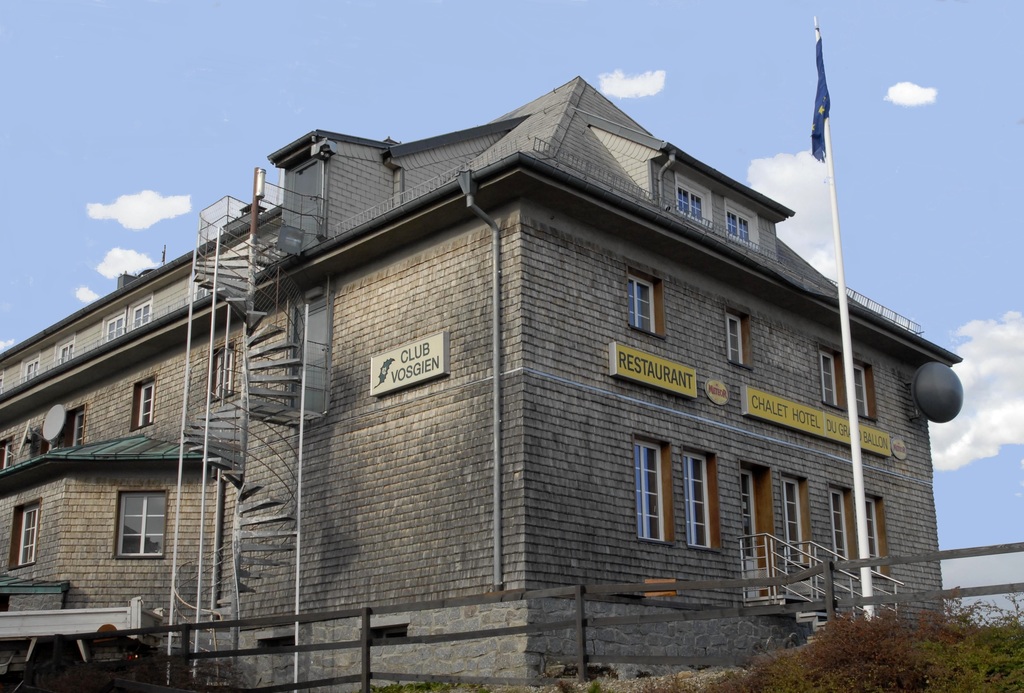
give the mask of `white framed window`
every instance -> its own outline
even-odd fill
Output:
[[[23,381],[27,381],[38,376],[40,364],[40,358],[39,355],[22,362],[22,369]]]
[[[874,383],[872,370],[869,365],[858,363],[854,363],[853,369],[854,373],[854,383],[856,399],[856,403],[858,414],[863,417],[875,417]]]
[[[126,317],[124,313],[120,313],[107,319],[104,328],[104,341],[108,342],[121,336],[126,333]]]
[[[2,394],[4,390],[4,370],[0,368],[0,394]]]
[[[670,449],[666,446],[637,441],[634,445],[634,460],[636,503],[636,518],[637,536],[642,539],[662,541],[672,541],[671,487],[669,468]]]
[[[834,355],[822,350],[819,354],[822,401],[828,405],[837,406],[836,360]]]
[[[702,222],[711,218],[711,195],[709,190],[685,178],[679,174],[675,174],[675,183],[676,209],[679,213]]]
[[[16,449],[13,440],[6,440],[0,441],[0,469],[5,469],[8,467],[13,466],[16,462]]]
[[[784,523],[784,539],[791,544],[797,544],[802,541],[801,516],[801,507],[798,480],[784,477],[782,482],[783,488]]]
[[[855,364],[853,367],[855,391],[856,403],[858,414],[862,416],[868,416],[867,398],[866,387],[865,372],[863,367]]]
[[[68,362],[74,357],[75,342],[75,338],[74,337],[62,343],[60,343],[55,347],[54,362],[58,365]]]
[[[877,507],[875,500],[868,497],[865,501],[867,528],[868,550],[868,557],[877,557],[880,555],[879,546]]]
[[[81,406],[67,411],[63,433],[63,447],[69,447],[78,446],[84,444],[85,428],[85,407]]]
[[[727,228],[729,235],[737,237],[741,240],[746,241],[750,241],[749,230],[749,220],[732,212],[727,212]]]
[[[725,209],[726,213],[726,227],[729,237],[736,239],[745,243],[756,245],[758,243],[757,218],[754,213],[726,199]]]
[[[686,497],[686,512],[687,542],[689,546],[708,547],[712,546],[711,537],[710,494],[709,469],[707,457],[687,453],[683,456]]]
[[[133,399],[132,430],[137,429],[152,424],[154,419],[155,381],[150,380],[138,383],[134,386]]]
[[[651,332],[654,332],[654,284],[631,275],[628,278],[629,326]]]
[[[33,503],[16,508],[14,520],[12,526],[15,534],[12,540],[12,545],[15,549],[12,553],[11,562],[15,567],[35,563],[38,537],[40,503]]]
[[[677,185],[676,192],[677,211],[697,219],[703,219],[703,196]]]
[[[152,315],[152,298],[131,308],[131,329],[136,329],[150,322]]]
[[[166,498],[164,492],[121,492],[119,507],[118,556],[159,556],[163,554],[164,540]]]
[[[229,344],[215,351],[213,367],[211,393],[213,397],[221,399],[227,398],[235,393],[235,354],[233,344]]]
[[[848,556],[847,529],[845,503],[845,492],[832,488],[829,492],[830,504],[830,517],[833,551],[843,559]]]
[[[727,358],[730,362],[749,366],[751,362],[750,343],[750,323],[749,316],[729,309],[726,313],[726,334]]]
[[[805,517],[807,510],[805,506],[806,482],[795,478],[782,476],[782,489],[784,532],[784,539],[788,545],[787,552],[787,557],[791,562],[803,564],[807,563],[807,556],[806,549],[802,545],[806,538],[805,529],[809,523],[809,519]]]

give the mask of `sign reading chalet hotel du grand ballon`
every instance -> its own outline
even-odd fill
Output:
[[[377,396],[446,376],[450,374],[449,343],[449,333],[444,331],[409,343],[371,357],[370,390],[371,394]]]

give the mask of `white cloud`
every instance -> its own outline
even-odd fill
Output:
[[[958,328],[956,336],[963,340],[956,347],[964,362],[953,367],[964,388],[964,405],[959,415],[952,422],[930,425],[934,467],[940,470],[955,470],[973,461],[998,455],[1002,446],[1024,444],[1024,317],[1019,311],[1005,313],[999,320],[974,320]]]
[[[7,349],[15,343],[15,339],[11,339],[7,340],[0,340],[0,351]]]
[[[113,204],[90,203],[86,205],[88,216],[94,219],[114,219],[124,227],[133,230],[144,230],[162,220],[176,217],[191,211],[190,195],[165,197],[151,190],[145,190],[133,195],[121,195]]]
[[[793,217],[777,225],[778,236],[819,271],[831,278],[836,278],[831,208],[826,168],[811,155],[809,150],[795,154],[778,154],[774,157],[752,161],[747,172],[748,183],[752,188],[790,208],[796,213]]]
[[[664,87],[666,74],[665,70],[650,71],[637,75],[625,75],[620,69],[612,72],[599,75],[599,90],[606,96],[617,98],[637,98],[655,95],[661,92]]]
[[[937,89],[928,87],[922,87],[910,82],[900,82],[888,88],[887,94],[883,99],[897,105],[907,107],[911,107],[934,104],[937,96]]]
[[[90,303],[99,298],[99,295],[87,287],[85,286],[81,286],[76,289],[75,294],[76,298],[83,303]]]
[[[106,255],[103,260],[96,268],[99,273],[109,279],[115,278],[125,273],[135,273],[141,270],[155,266],[155,262],[147,256],[136,251],[119,248],[113,248]]]

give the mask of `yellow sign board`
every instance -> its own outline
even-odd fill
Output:
[[[825,436],[825,414],[820,410],[805,406],[747,386],[742,387],[742,414],[819,436]]]
[[[849,423],[847,418],[800,404],[754,388],[742,386],[742,414],[746,416],[850,445]],[[891,436],[887,433],[871,426],[860,425],[861,450],[884,457],[893,455]]]
[[[615,377],[640,383],[675,394],[693,398],[697,397],[696,372],[693,368],[614,342],[609,344],[610,368],[610,375]]]
[[[892,455],[891,436],[887,433],[875,428],[860,424],[861,448],[865,451],[887,457]],[[829,413],[825,413],[826,423],[825,437],[838,442],[849,444],[850,440],[849,422],[847,418]]]

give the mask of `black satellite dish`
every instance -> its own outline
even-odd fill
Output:
[[[951,368],[938,362],[929,362],[920,367],[914,375],[911,385],[911,392],[914,403],[929,421],[940,423],[948,422],[957,416],[963,404],[963,390],[961,382]]]

